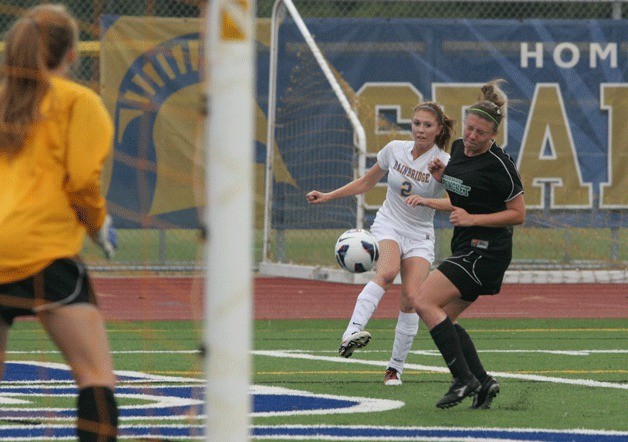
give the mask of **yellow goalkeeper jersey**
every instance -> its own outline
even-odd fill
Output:
[[[13,157],[0,152],[0,283],[12,282],[31,276],[44,268],[55,259],[77,255],[82,248],[86,232],[90,234],[97,232],[102,225],[106,214],[105,200],[101,195],[101,168],[112,150],[113,126],[110,117],[97,94],[88,88],[62,77],[52,76],[50,88],[41,105],[41,120],[33,125],[21,151]]]

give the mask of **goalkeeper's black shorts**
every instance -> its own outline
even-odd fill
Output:
[[[30,277],[12,283],[0,284],[0,315],[10,326],[17,316],[31,316],[41,311],[71,304],[86,303],[97,305],[97,301],[84,263],[78,258],[62,258],[54,261],[40,272]]]

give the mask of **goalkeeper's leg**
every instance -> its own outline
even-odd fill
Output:
[[[83,303],[43,311],[38,313],[40,321],[64,355],[72,371],[79,388],[77,430],[79,441],[115,441],[117,436],[118,418],[118,410],[114,395],[115,378],[110,350],[103,319],[97,307],[91,304]]]

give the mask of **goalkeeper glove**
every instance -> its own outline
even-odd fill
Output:
[[[107,215],[102,226],[99,231],[92,236],[92,240],[97,244],[104,253],[107,259],[111,259],[115,255],[115,251],[117,248],[117,233],[113,225],[111,217]]]

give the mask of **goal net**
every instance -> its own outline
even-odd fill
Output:
[[[304,195],[310,190],[330,191],[345,184],[364,172],[366,162],[364,132],[344,90],[292,3],[288,1],[276,3],[272,18],[271,55],[268,120],[269,124],[267,147],[266,186],[263,259],[260,268],[261,273],[298,277],[310,277],[334,280],[334,273],[343,280],[351,276],[331,270],[334,261],[333,244],[344,230],[362,226],[364,221],[364,196],[341,199],[322,205],[309,206]]]

